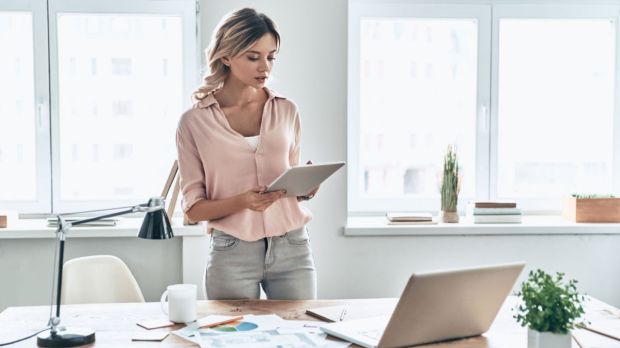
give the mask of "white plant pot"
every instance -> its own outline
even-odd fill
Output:
[[[528,328],[528,348],[572,348],[571,333],[563,334],[559,334],[548,332],[541,332],[534,330]]]

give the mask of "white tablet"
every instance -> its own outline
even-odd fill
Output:
[[[331,163],[309,164],[290,168],[273,181],[267,188],[266,192],[281,190],[286,190],[286,196],[302,196],[307,194],[319,185],[340,168],[344,166],[345,162],[333,162]]]

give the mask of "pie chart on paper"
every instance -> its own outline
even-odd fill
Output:
[[[250,322],[239,321],[235,321],[235,322],[228,323],[223,325],[211,328],[211,330],[221,332],[238,332],[249,331],[254,330],[258,328],[258,325]]]

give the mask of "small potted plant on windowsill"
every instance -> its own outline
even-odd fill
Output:
[[[460,180],[456,149],[451,145],[449,145],[444,159],[442,176],[441,177],[441,208],[440,221],[447,223],[459,223],[459,218],[457,210],[458,196],[460,189]]]
[[[610,194],[573,194],[566,199],[564,204],[563,215],[567,220],[578,223],[582,222],[603,223],[616,223],[620,222],[620,198]]]
[[[564,274],[559,272],[553,277],[540,269],[529,273],[528,280],[524,281],[518,294],[522,302],[514,309],[518,312],[513,316],[521,326],[528,326],[528,348],[571,348],[571,337],[570,330],[575,327],[575,321],[584,314],[583,303],[586,297],[578,292],[576,286],[577,280],[569,280],[567,284],[563,282]]]

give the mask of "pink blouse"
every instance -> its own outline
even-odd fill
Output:
[[[300,150],[300,122],[297,106],[291,101],[266,88],[269,95],[263,111],[258,147],[254,150],[242,135],[232,128],[212,93],[182,115],[177,130],[176,137],[184,212],[188,211],[195,203],[203,199],[215,200],[228,198],[248,191],[258,186],[268,185],[288,168],[299,164]],[[295,197],[280,198],[262,213],[246,209],[222,218],[209,221],[209,233],[214,228],[246,241],[255,241],[265,237],[279,236],[304,225],[311,220],[312,216],[309,210],[299,205]]]

